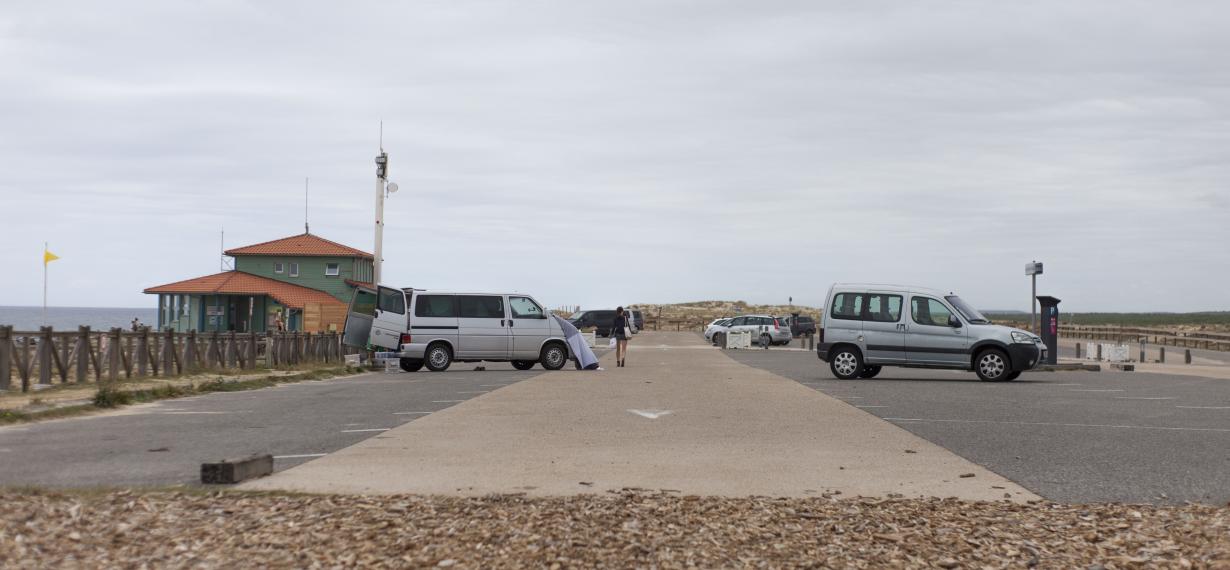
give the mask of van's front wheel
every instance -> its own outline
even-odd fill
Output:
[[[863,373],[864,368],[861,356],[855,349],[848,347],[843,347],[836,350],[833,354],[830,361],[830,367],[833,374],[838,378],[844,380],[849,380],[857,378]]]
[[[991,382],[1008,380],[1007,376],[1009,375],[1008,366],[1009,361],[1007,356],[1003,351],[996,349],[987,349],[980,353],[975,363],[975,370],[981,381]]]
[[[568,351],[566,347],[556,341],[544,347],[540,356],[540,361],[543,367],[548,370],[559,370],[564,366],[568,358]]]

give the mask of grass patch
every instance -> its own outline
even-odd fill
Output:
[[[0,425],[21,423],[74,416],[136,404],[216,392],[235,392],[267,388],[279,384],[326,379],[361,372],[357,367],[338,367],[307,370],[299,373],[272,375],[250,379],[229,381],[221,377],[197,385],[184,385],[164,384],[150,389],[138,390],[121,390],[109,385],[99,388],[90,403],[56,408],[34,412],[14,410],[0,410]]]

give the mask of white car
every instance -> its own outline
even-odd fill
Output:
[[[718,341],[713,337],[720,332],[724,332],[728,330],[727,326],[732,319],[730,318],[719,318],[711,322],[706,328],[704,332],[705,340],[715,343]]]
[[[775,345],[788,345],[792,338],[789,327],[782,324],[779,319],[769,315],[749,315],[735,318],[726,325],[728,331],[746,331],[751,333],[752,343],[756,345],[764,345],[768,344]]]

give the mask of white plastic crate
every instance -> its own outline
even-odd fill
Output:
[[[752,336],[750,331],[726,332],[725,339],[726,343],[724,348],[731,349],[750,349]]]

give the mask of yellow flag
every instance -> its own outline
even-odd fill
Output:
[[[44,263],[46,264],[52,261],[61,259],[56,255],[47,250],[45,250],[44,257]]]

